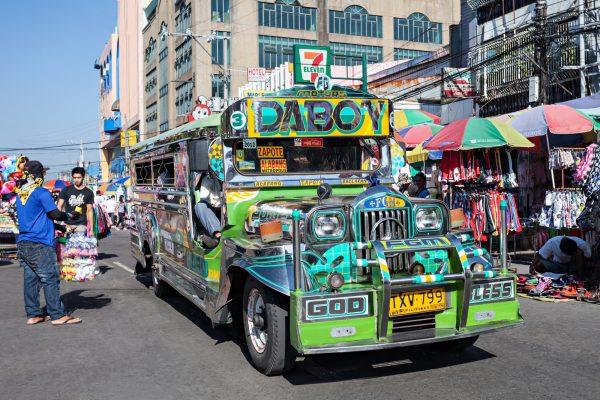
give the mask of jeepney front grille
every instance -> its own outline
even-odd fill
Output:
[[[426,313],[422,313],[411,315],[399,317],[394,317],[389,319],[389,323],[393,324],[392,325],[392,333],[394,334],[407,332],[420,330],[433,329],[435,328],[435,320],[436,312],[430,312]]]
[[[408,217],[408,209],[385,209],[387,210],[363,211],[360,212],[361,220],[361,233],[360,237],[361,241],[366,242],[370,240],[378,240],[401,239],[407,237]],[[407,270],[410,262],[410,255],[406,252],[386,257],[387,264],[392,272]],[[375,254],[374,250],[361,250],[357,256],[361,258],[374,258]],[[371,232],[378,221],[388,218],[392,218],[400,223],[393,223],[391,220],[387,220],[378,225],[375,229],[373,237],[371,237]]]

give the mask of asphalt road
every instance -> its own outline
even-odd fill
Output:
[[[439,353],[428,347],[379,352],[311,357],[300,359],[295,370],[283,376],[266,377],[255,371],[248,361],[240,341],[226,328],[213,329],[207,319],[185,299],[175,296],[165,301],[156,298],[149,287],[149,278],[136,279],[131,273],[134,263],[129,254],[127,233],[117,232],[111,237],[101,242],[101,275],[90,283],[63,283],[61,287],[66,303],[85,322],[79,326],[53,327],[49,323],[26,327],[22,297],[22,271],[16,264],[0,263],[0,399],[99,399],[178,399],[416,399],[508,399],[517,398],[598,399],[600,395],[600,305],[571,302],[555,304],[522,299],[522,311],[527,323],[521,327],[481,337],[475,346],[460,354]]]

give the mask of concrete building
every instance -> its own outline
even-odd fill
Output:
[[[116,27],[115,30],[109,37],[100,55],[94,64],[94,68],[99,70],[99,128],[101,145],[100,154],[100,166],[103,181],[107,181],[111,176],[110,169],[110,164],[117,151],[115,147],[119,140],[119,133],[121,129],[121,116],[119,110],[119,67],[118,35]]]
[[[466,65],[473,70],[479,96],[479,116],[490,116],[517,111],[540,100],[535,100],[535,92],[530,99],[530,87],[537,87],[541,90],[546,90],[548,104],[571,99],[598,91],[598,62],[600,57],[598,19],[600,15],[600,0],[517,0],[513,1],[491,0],[463,0],[473,11],[464,13],[462,27],[463,42],[469,40],[468,60]],[[535,35],[536,7],[547,6],[546,31],[546,50],[544,55],[547,67],[542,73],[535,58]],[[543,89],[530,78],[546,74],[548,83]],[[578,34],[579,29],[590,27],[588,33]],[[469,33],[465,39],[465,30],[468,26]]]
[[[102,181],[107,182],[114,178],[128,175],[125,166],[126,146],[133,144],[139,139],[139,133],[143,126],[141,119],[143,115],[142,97],[140,91],[142,83],[141,44],[142,9],[141,0],[118,0],[117,26],[111,35],[95,65],[100,73],[99,104],[101,151],[100,164]]]
[[[312,44],[329,45],[333,51],[333,64],[350,66],[360,64],[362,55],[366,55],[368,63],[379,63],[393,60],[417,58],[431,53],[448,44],[450,39],[449,28],[460,21],[460,0],[417,0],[410,2],[383,0],[356,0],[352,1],[332,0],[213,0],[209,1],[191,0],[147,0],[144,9],[146,21],[143,31],[143,86],[145,131],[149,135],[164,131],[184,123],[198,95],[211,98],[224,96],[226,79],[230,71],[229,93],[237,95],[237,88],[247,83],[247,67],[261,67],[272,69],[293,60],[292,45],[297,44]],[[202,36],[194,39],[180,35],[188,30]],[[226,48],[229,48],[229,72],[224,69]],[[162,35],[163,29],[172,35]]]

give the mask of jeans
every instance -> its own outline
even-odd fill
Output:
[[[65,308],[60,298],[60,291],[59,287],[60,279],[55,249],[53,247],[39,243],[27,241],[22,241],[17,243],[19,261],[24,270],[24,293],[25,309],[27,317],[30,318],[43,315],[40,306],[39,298],[40,286],[44,291],[47,313],[53,321],[66,315]]]
[[[542,258],[540,260],[543,266],[545,267],[546,271],[554,273],[562,274],[569,273],[571,269],[572,265],[571,264],[573,263],[560,263]]]
[[[210,235],[212,235],[216,232],[220,231],[221,227],[221,224],[214,211],[204,202],[198,202],[194,207],[195,214],[199,220],[202,226],[207,230]]]

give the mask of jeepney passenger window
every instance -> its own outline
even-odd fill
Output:
[[[153,184],[156,186],[174,186],[175,180],[174,161],[173,157],[166,157],[164,158],[156,159],[152,160],[153,176],[154,180]]]
[[[139,162],[135,163],[135,182],[137,186],[147,186],[152,185],[152,166],[150,161],[146,161],[144,162]]]

